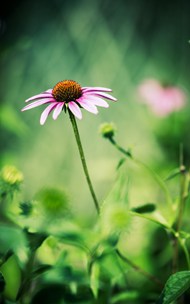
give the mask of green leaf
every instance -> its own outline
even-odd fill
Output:
[[[13,255],[13,251],[12,250],[8,250],[7,252],[0,257],[0,267]]]
[[[126,160],[126,158],[121,158],[118,163],[117,168],[117,170],[121,167]]]
[[[159,300],[158,298],[157,304],[169,304],[173,301],[180,297],[189,287],[190,289],[190,271],[180,271],[170,276],[166,283],[164,288],[161,294]]]
[[[67,232],[63,233],[60,233],[56,235],[60,242],[67,244],[71,244],[71,245],[81,249],[88,253],[89,253],[89,250],[85,243],[83,236],[77,232]]]
[[[35,233],[29,232],[26,228],[24,231],[28,240],[29,245],[31,250],[34,251],[38,249],[42,244],[47,237],[47,234],[43,233]]]
[[[0,294],[4,291],[5,287],[5,283],[6,285],[5,280],[1,272],[0,273]]]
[[[133,211],[141,214],[144,213],[150,213],[156,210],[156,206],[152,203],[147,203],[147,204],[137,207],[130,209]]]
[[[18,292],[21,282],[22,278],[21,277],[21,271],[20,264],[16,255],[12,255],[1,267],[1,271],[5,280],[6,284],[5,289],[3,292],[4,296],[8,298],[13,301],[14,301]]]
[[[10,226],[7,224],[0,224],[0,242],[1,246],[0,247],[0,251],[2,254],[6,254],[7,252],[11,252],[11,251],[15,253],[19,259],[21,263],[25,262],[25,261],[27,258],[27,247],[28,243],[25,235],[23,231],[18,227],[14,226]]]
[[[175,168],[177,169],[172,170],[169,175],[165,178],[165,181],[168,181],[181,174],[181,172],[180,168]]]
[[[124,164],[126,163],[124,162],[121,163],[118,169],[118,173],[116,179],[116,180],[111,190],[106,198],[104,202],[104,204],[108,203],[109,204],[114,202],[115,204],[120,203],[128,204],[128,200],[129,184],[129,180],[128,173]]]
[[[100,273],[99,264],[97,263],[93,263],[92,268],[91,266],[90,282],[90,286],[94,295],[94,296],[96,299],[98,295],[99,283],[99,279]]]
[[[156,212],[150,215],[146,214],[143,214],[132,211],[130,211],[130,215],[133,216],[134,216],[146,219],[151,221],[161,226],[162,227],[166,228],[170,228],[170,226],[168,222],[166,220],[160,213],[156,211]]]
[[[140,294],[136,291],[124,291],[126,292],[122,292],[113,296],[111,300],[111,304],[122,303],[120,302],[125,303],[127,303],[122,301],[129,301],[129,300],[133,301],[138,299],[139,295]]]

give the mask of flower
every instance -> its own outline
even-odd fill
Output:
[[[139,94],[142,98],[144,103],[148,105],[152,111],[154,113],[158,116],[162,117],[166,116],[175,111],[177,111],[184,107],[186,97],[183,91],[179,88],[175,86],[163,85],[160,84],[157,80],[153,79],[147,79],[139,86],[138,90]]]
[[[33,102],[23,108],[22,111],[28,110],[37,107],[41,105],[48,104],[48,105],[42,113],[40,120],[40,124],[43,125],[50,114],[53,110],[53,118],[55,121],[63,109],[66,111],[67,109],[71,111],[78,119],[82,119],[82,113],[80,108],[83,108],[88,111],[94,114],[98,114],[97,106],[104,107],[106,108],[110,106],[103,98],[114,101],[117,99],[105,92],[111,92],[112,90],[108,88],[98,87],[82,87],[76,82],[72,80],[65,80],[57,83],[53,88],[32,97],[26,100],[26,102]]]

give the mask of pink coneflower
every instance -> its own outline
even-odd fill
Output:
[[[50,114],[53,110],[53,118],[55,121],[63,109],[66,111],[67,109],[71,111],[78,119],[82,119],[81,107],[88,111],[96,115],[98,112],[97,106],[103,107],[107,108],[109,105],[103,98],[114,101],[117,99],[105,92],[111,92],[112,90],[108,88],[98,87],[82,87],[76,82],[72,80],[65,80],[59,82],[55,85],[53,89],[49,89],[46,91],[32,97],[26,100],[26,102],[34,101],[23,108],[22,111],[28,110],[37,107],[41,105],[48,104],[48,105],[42,113],[40,120],[40,124],[43,125]]]
[[[186,97],[184,92],[179,88],[175,86],[168,86],[170,85],[165,86],[160,84],[157,80],[153,79],[147,79],[139,86],[138,90],[139,94],[141,97],[143,102],[149,106],[152,111],[153,112],[158,116],[163,117],[168,115],[173,112],[177,111],[184,107]]]

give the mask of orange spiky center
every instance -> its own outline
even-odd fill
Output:
[[[80,85],[76,82],[72,80],[63,80],[65,81],[61,81],[56,84],[53,89],[52,92],[53,97],[59,102],[63,101],[67,103],[70,101],[75,101],[82,96],[82,89]]]

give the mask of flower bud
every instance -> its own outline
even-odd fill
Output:
[[[23,180],[23,176],[22,172],[18,170],[15,166],[7,165],[8,166],[4,166],[3,170],[2,168],[1,176],[4,181],[9,184],[12,185],[20,184]]]
[[[107,138],[111,138],[115,135],[116,127],[113,123],[104,123],[100,126],[100,130],[99,128],[101,134],[102,134],[103,137]]]
[[[68,213],[68,198],[66,194],[62,191],[56,188],[46,188],[42,189],[37,193],[35,198],[37,201],[40,208],[42,208],[43,212],[45,212],[46,215],[53,216],[60,216],[64,215]]]

